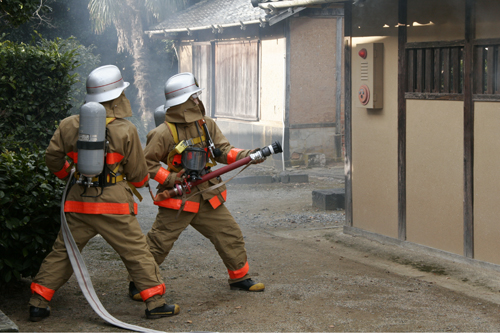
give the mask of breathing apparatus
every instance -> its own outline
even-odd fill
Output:
[[[94,186],[99,186],[99,179],[94,178],[103,173],[105,164],[106,134],[106,110],[100,103],[94,102],[90,102],[83,105],[80,111],[79,132],[77,144],[78,160],[78,169],[80,176],[76,183],[89,187]]]

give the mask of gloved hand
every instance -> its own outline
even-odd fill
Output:
[[[174,187],[175,184],[178,184],[182,182],[184,178],[185,169],[183,169],[178,172],[179,173],[173,172],[171,172],[167,179],[167,180],[164,184],[168,187]]]
[[[261,155],[263,157],[252,160],[252,164],[259,164],[265,161],[266,159],[266,157],[264,157]],[[252,154],[256,153],[256,152],[260,151],[260,148],[257,148],[255,149],[251,151],[250,151],[249,155]]]

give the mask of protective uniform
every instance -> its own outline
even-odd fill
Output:
[[[214,159],[219,163],[230,164],[249,155],[251,150],[233,148],[213,120],[205,114],[203,105],[200,100],[187,99],[191,94],[199,92],[196,85],[189,86],[188,97],[183,98],[177,95],[169,98],[168,93],[172,91],[178,92],[182,89],[174,86],[169,87],[169,80],[166,87],[167,102],[164,107],[168,107],[165,118],[167,122],[174,126],[175,131],[166,123],[161,124],[149,133],[147,137],[147,144],[144,152],[151,178],[159,182],[157,195],[154,204],[160,206],[155,222],[146,237],[152,253],[158,265],[162,263],[181,233],[189,224],[212,242],[224,263],[229,273],[229,279],[232,289],[240,289],[254,291],[263,291],[265,286],[261,283],[254,284],[248,276],[249,267],[242,233],[238,225],[224,204],[227,194],[225,185],[211,189],[207,188],[222,182],[219,176],[192,188],[187,200],[183,200],[181,197],[169,198],[162,197],[162,192],[171,188],[179,178],[179,174],[174,171],[181,169],[180,162],[180,155],[175,155],[172,162],[172,152],[179,141],[199,138],[193,146],[207,148],[206,134],[200,120],[205,120],[210,135],[216,148],[220,149],[222,154]],[[237,288],[242,281],[248,284],[242,288]],[[170,165],[169,169],[164,168],[160,162]],[[189,74],[193,75],[189,73],[182,73],[177,75]],[[171,106],[176,103],[180,104]]]
[[[100,103],[105,107],[107,120],[106,139],[109,143],[105,160],[107,167],[115,172],[107,175],[108,181],[115,184],[104,187],[90,187],[74,184],[69,190],[64,207],[69,227],[80,252],[90,239],[99,234],[117,251],[134,280],[147,307],[147,312],[165,306],[165,301],[161,296],[165,291],[165,286],[160,276],[159,269],[150,252],[147,243],[136,218],[137,206],[133,198],[133,187],[143,187],[149,179],[147,167],[136,128],[131,122],[123,118],[132,116],[130,103],[122,91],[116,99]],[[28,303],[38,311],[46,308],[53,295],[71,276],[73,271],[61,232],[60,232],[49,255],[45,258],[38,273],[34,279],[31,288],[33,295]],[[79,115],[74,115],[62,120],[54,134],[46,151],[46,165],[59,179],[66,179],[69,174],[70,164],[65,157],[71,159],[78,172],[78,153],[77,144],[79,133]],[[33,315],[30,308],[31,319],[35,321],[40,320],[40,316]],[[176,304],[174,312],[178,313],[179,309]],[[109,92],[105,97],[109,98]]]

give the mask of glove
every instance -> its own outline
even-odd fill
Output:
[[[175,184],[179,184],[183,181],[185,169],[183,169],[177,173],[173,172],[171,172],[167,179],[167,181],[163,184],[166,186],[170,188],[170,187],[174,187]]]
[[[252,160],[252,164],[259,164],[265,161],[266,159],[266,157],[264,157],[261,155],[263,157]],[[260,151],[260,148],[257,148],[255,149],[251,151],[250,151],[249,155],[252,154],[253,154]]]

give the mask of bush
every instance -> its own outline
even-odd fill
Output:
[[[29,147],[33,141],[44,147],[49,143],[55,129],[55,123],[68,115],[71,108],[71,102],[70,93],[73,85],[76,81],[77,74],[70,74],[77,66],[76,56],[77,50],[64,48],[68,41],[58,39],[54,41],[43,41],[36,44],[34,40],[31,45],[0,40],[0,133],[10,133],[15,141],[21,142],[21,146]]]
[[[58,179],[50,172],[45,164],[44,151],[35,146],[30,149],[16,147],[17,152],[12,150],[8,150],[4,141],[0,148],[0,284],[35,275],[45,257],[51,249],[60,228],[60,199],[62,195],[64,183]]]
[[[41,38],[29,44],[17,43],[0,39],[0,284],[5,283],[36,275],[41,263],[50,250],[60,228],[60,202],[64,184],[51,173],[46,166],[44,149],[48,144],[56,128],[58,121],[68,116],[71,108],[71,96],[77,76],[74,72],[78,65],[78,51],[82,52],[73,39],[48,41]]]

